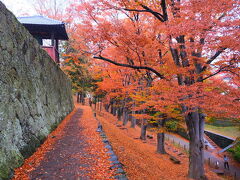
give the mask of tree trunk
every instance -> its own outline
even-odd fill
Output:
[[[80,103],[81,101],[81,93],[79,91],[77,94],[77,103]]]
[[[85,97],[84,93],[81,93],[80,97],[80,101],[82,104],[83,106],[85,103],[85,99],[84,95]]]
[[[110,113],[113,114],[113,100],[111,100],[110,103]]]
[[[135,115],[135,111],[132,111],[131,118],[131,128],[135,128],[136,124],[136,119],[134,115]]]
[[[159,123],[159,127],[161,131],[162,129],[162,132],[161,133],[157,133],[157,153],[164,154],[166,153],[165,148],[165,143],[164,145],[165,141],[165,136],[163,128],[164,128],[166,120],[166,119],[163,117],[167,115],[163,114],[162,114],[161,118],[158,123]]]
[[[163,133],[157,133],[157,153],[164,154],[166,153],[164,143],[165,134]]]
[[[112,113],[115,117],[117,114],[117,107],[115,105],[116,103],[114,101],[113,106],[113,113]]]
[[[189,178],[198,179],[206,179],[205,175],[204,174],[204,143],[203,139],[204,127],[204,115],[200,113],[199,114],[197,109],[194,110],[196,111],[188,113],[185,117],[186,122],[189,132],[190,141],[189,148],[189,169],[188,174]]]
[[[96,108],[97,104],[97,98],[95,96],[94,101],[94,105],[95,109],[94,107],[95,111],[96,111],[97,106]]]
[[[100,102],[100,113],[102,110],[102,102],[100,100],[99,104]]]
[[[140,139],[145,140],[146,140],[146,136],[147,124],[145,119],[143,119],[141,125],[141,132]]]
[[[121,121],[122,114],[122,110],[121,109],[123,108],[119,107],[117,110],[117,117],[118,121]]]
[[[109,111],[110,104],[105,104],[104,107],[106,111],[106,112],[110,112]]]
[[[111,104],[111,115],[112,113],[115,117],[116,115],[116,110],[117,110],[115,105],[116,103],[114,100]]]
[[[89,104],[91,108],[92,106],[92,101],[90,97],[89,99]]]
[[[125,107],[123,110],[123,126],[125,126],[128,122],[128,111]]]
[[[136,113],[134,109],[131,114],[131,128],[135,128],[136,124],[136,119],[134,115],[136,114]],[[135,108],[136,107],[135,102],[132,107]]]
[[[82,92],[79,92],[78,95],[78,103],[81,103],[82,101]]]

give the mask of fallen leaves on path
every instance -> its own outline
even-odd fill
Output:
[[[83,127],[83,132],[81,133],[86,134],[87,138],[86,140],[89,144],[90,145],[86,147],[86,152],[87,150],[89,154],[91,154],[95,157],[92,163],[91,164],[91,170],[88,174],[88,176],[92,179],[113,179],[113,171],[109,169],[110,167],[109,155],[106,154],[107,150],[104,146],[104,145],[101,138],[96,130],[98,125],[98,123],[94,117],[91,108],[88,106],[80,106],[83,111],[82,119],[83,120],[79,121],[81,127]]]
[[[62,134],[62,130],[66,125],[71,118],[74,113],[76,112],[76,107],[59,125],[54,131],[49,134],[44,142],[36,151],[33,155],[26,159],[25,158],[24,164],[20,167],[15,169],[14,174],[13,180],[26,180],[30,179],[29,174],[32,171],[38,166],[43,159],[45,154],[52,149],[53,146],[57,139],[61,138],[64,134]]]
[[[50,134],[46,140],[37,150],[32,156],[25,160],[24,165],[15,170],[14,180],[42,179],[77,179],[81,178],[88,179],[95,179],[102,180],[113,179],[114,173],[110,168],[111,165],[109,160],[110,156],[106,153],[107,150],[100,136],[96,131],[98,123],[94,117],[90,107],[77,105],[76,106],[75,110],[63,120],[59,126]]]

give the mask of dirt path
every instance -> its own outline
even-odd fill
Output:
[[[50,151],[46,152],[43,158],[36,167],[33,167],[31,171],[27,174],[29,179],[45,179],[49,180],[64,179],[70,180],[81,179],[85,180],[92,179],[111,179],[113,173],[109,170],[110,164],[109,157],[106,153],[106,149],[99,135],[96,131],[97,125],[97,121],[93,116],[90,108],[86,106],[80,106],[82,107],[77,107],[76,111],[62,129],[59,133],[53,136],[49,136],[49,138],[56,138],[55,142],[52,146]],[[20,176],[14,179],[22,179]],[[24,168],[21,169],[24,171]]]

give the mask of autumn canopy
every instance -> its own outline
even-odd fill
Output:
[[[240,99],[239,87],[240,83],[239,39],[239,2],[234,0],[110,0],[83,0],[72,4],[69,17],[73,17],[70,32],[72,40],[70,44],[73,50],[70,54],[72,60],[79,61],[77,57],[84,56],[91,59],[90,69],[95,77],[102,79],[98,82],[98,90],[106,95],[103,101],[107,104],[115,105],[117,114],[134,114],[132,119],[138,118],[143,119],[142,126],[149,118],[162,120],[172,118],[180,120],[185,120],[190,138],[190,154],[189,177],[197,179],[204,178],[203,155],[203,138],[204,122],[207,117],[221,117],[239,119]]]

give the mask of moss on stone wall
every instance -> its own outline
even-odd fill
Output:
[[[8,179],[13,176],[13,172],[14,168],[16,168],[22,165],[24,159],[20,152],[17,152],[13,150],[11,151],[6,152],[8,153],[8,157],[11,157],[6,161],[5,161],[2,160],[4,159],[0,159],[0,162],[2,162],[2,161],[4,162],[2,163],[0,163],[1,165],[0,166],[0,180],[1,178],[4,179]],[[3,153],[5,152],[0,152],[0,158],[3,157]]]

